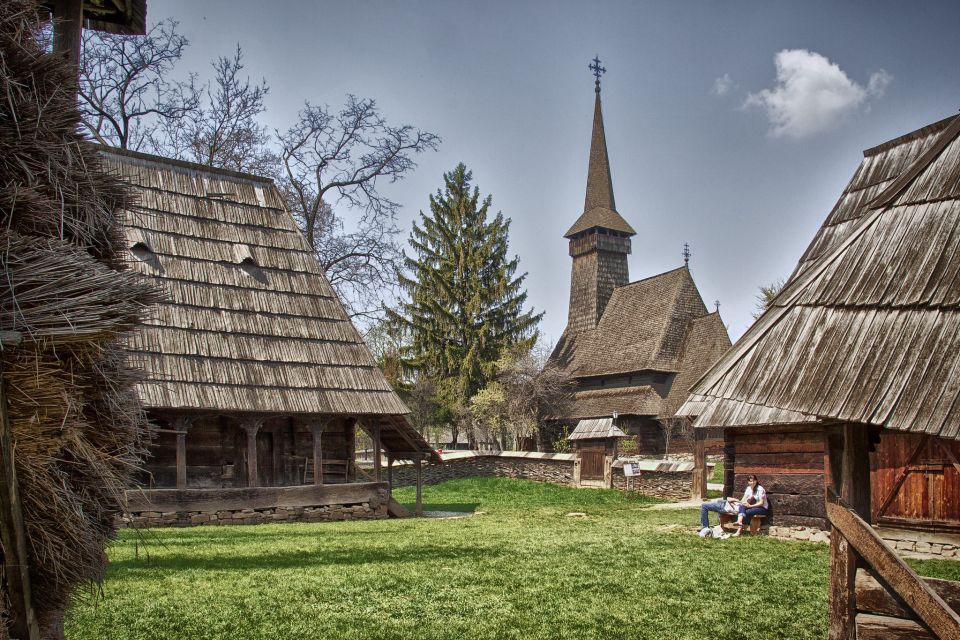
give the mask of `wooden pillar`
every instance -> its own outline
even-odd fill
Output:
[[[32,604],[32,595],[29,571],[29,558],[26,539],[26,531],[22,512],[14,459],[11,427],[8,414],[4,383],[0,377],[0,541],[3,547],[3,566],[11,610],[8,631],[11,637],[27,640],[38,640],[40,636],[39,627]]]
[[[387,459],[387,473],[388,491],[389,495],[393,496],[392,495],[393,482],[392,467],[394,461],[393,456],[388,454]]]
[[[735,442],[733,432],[729,429],[723,429],[723,436],[724,444],[723,449],[724,471],[723,481],[724,485],[723,492],[723,497],[729,497],[734,495],[735,487]]]
[[[870,510],[869,431],[865,424],[844,424],[830,429],[826,432],[825,449],[829,468],[825,470],[825,482],[845,503],[851,507],[868,523],[871,518]],[[830,547],[829,640],[856,640],[856,595],[855,583],[858,555],[851,545],[836,528],[832,528]]]
[[[82,21],[83,13],[82,0],[53,0],[54,32],[53,45],[55,53],[65,52],[69,62],[75,71],[75,77],[79,76],[79,65],[82,36]]]
[[[422,505],[422,461],[419,455],[415,457],[416,481],[416,504],[415,513],[417,516],[421,516],[423,512]]]
[[[703,428],[694,428],[694,466],[692,474],[692,481],[691,500],[704,500],[707,495],[707,473],[705,449],[705,445],[707,430]]]
[[[322,443],[322,436],[324,428],[324,424],[311,424],[313,444],[313,451],[312,455],[313,459],[314,475],[314,485],[318,486],[323,485]]]
[[[375,482],[382,482],[381,473],[381,427],[379,423],[372,426],[371,431],[373,452],[374,472]]]
[[[247,487],[255,487],[259,486],[258,475],[257,444],[257,435],[263,423],[263,419],[245,419],[240,424],[241,428],[245,431],[247,443],[246,451],[247,463]]]
[[[347,463],[346,482],[356,482],[356,424],[357,422],[355,418],[349,418],[345,420],[344,432],[344,436],[346,440],[347,456]]]
[[[188,486],[187,479],[186,456],[186,436],[194,420],[194,416],[178,416],[172,420],[171,426],[176,433],[176,489],[186,489]]]

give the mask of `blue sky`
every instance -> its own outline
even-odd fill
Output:
[[[692,245],[691,270],[709,307],[719,298],[721,314],[735,340],[748,328],[758,286],[787,276],[859,163],[864,149],[955,113],[960,106],[959,3],[955,2],[422,2],[298,2],[155,0],[149,4],[150,19],[174,16],[192,43],[180,67],[208,77],[209,61],[241,44],[250,76],[267,80],[271,87],[265,125],[285,129],[305,100],[339,106],[347,93],[376,99],[389,120],[434,131],[444,139],[439,151],[419,158],[419,169],[387,192],[404,207],[400,220],[405,233],[445,173],[462,160],[473,171],[475,182],[512,221],[511,248],[520,258],[532,307],[547,314],[541,328],[546,341],[558,340],[566,321],[570,263],[563,233],[582,212],[593,103],[593,79],[586,65],[597,54],[608,71],[603,80],[604,114],[617,209],[637,231],[630,260],[631,281],[680,266],[683,243]]]

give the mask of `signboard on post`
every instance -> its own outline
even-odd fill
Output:
[[[641,472],[639,463],[633,462],[627,462],[623,464],[624,476],[627,477],[632,477],[639,476]]]

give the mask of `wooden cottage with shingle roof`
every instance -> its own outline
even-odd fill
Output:
[[[388,384],[337,297],[270,179],[127,151],[102,148],[106,166],[133,185],[139,204],[128,212],[127,235],[133,268],[159,282],[167,296],[128,347],[145,374],[137,389],[157,429],[143,484],[149,488],[210,489],[349,483],[357,479],[354,462],[355,428],[365,428],[390,459],[438,459],[435,453],[405,417],[409,411]]]
[[[740,490],[748,473],[757,473],[769,491],[774,518],[831,526],[831,638],[851,638],[869,628],[875,637],[960,637],[960,616],[942,601],[960,601],[960,583],[921,581],[869,527],[871,523],[960,532],[960,233],[960,117],[954,116],[863,152],[864,159],[785,286],[766,312],[697,384],[679,413],[696,417],[696,428],[721,427],[735,450],[735,481]],[[874,577],[897,593],[896,602]],[[875,612],[895,617],[878,619]]]
[[[616,418],[618,426],[631,435],[637,436],[643,453],[663,453],[665,443],[662,421],[673,417],[692,384],[731,346],[718,312],[709,313],[687,266],[630,283],[627,260],[634,230],[616,210],[605,136],[598,79],[595,94],[595,105],[584,212],[566,233],[572,265],[568,323],[550,358],[576,380],[575,400],[569,411],[556,419],[555,424],[575,425],[581,419]]]

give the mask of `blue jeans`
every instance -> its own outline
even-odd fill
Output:
[[[743,516],[743,522],[745,526],[749,525],[753,516],[759,515],[766,516],[768,512],[768,509],[761,507],[751,507],[749,508],[742,504],[741,504],[738,511],[741,516]]]
[[[718,501],[714,500],[714,501],[703,503],[700,508],[700,520],[701,528],[710,528],[709,519],[709,512],[713,512],[720,513],[724,512],[725,501]]]

